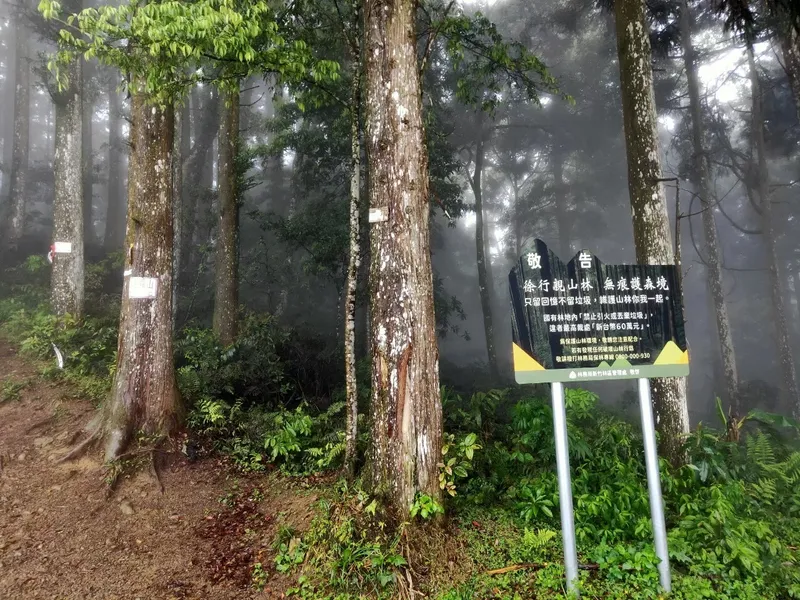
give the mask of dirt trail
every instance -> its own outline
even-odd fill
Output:
[[[55,463],[89,419],[93,409],[89,403],[65,397],[71,392],[65,385],[41,381],[33,367],[20,359],[8,344],[0,340],[0,391],[10,389],[14,383],[29,383],[0,405],[0,599],[142,599],[216,599],[282,598],[286,582],[275,576],[271,548],[277,522],[282,518],[300,526],[310,518],[312,497],[288,490],[273,479],[238,479],[243,489],[257,484],[267,498],[237,511],[224,507],[218,500],[231,490],[237,477],[215,459],[191,463],[180,459],[160,473],[166,491],[162,495],[153,478],[144,473],[122,482],[117,492],[109,499],[99,456],[95,452],[75,462]],[[270,577],[264,591],[258,593],[249,585],[252,563],[260,559]]]

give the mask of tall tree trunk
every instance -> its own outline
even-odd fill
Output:
[[[188,112],[185,105],[174,107],[174,132],[172,161],[171,165],[173,204],[173,257],[172,306],[173,328],[177,327],[177,316],[179,300],[179,287],[184,216],[183,167],[184,150],[186,146],[189,133],[187,129]]]
[[[219,182],[218,192],[219,220],[216,247],[216,276],[213,328],[223,345],[227,346],[234,342],[238,334],[239,240],[239,203],[237,179],[237,151],[239,144],[239,109],[240,95],[238,91],[227,94],[223,110],[218,137],[219,143],[219,160],[218,164]]]
[[[171,158],[173,147],[173,109],[171,105],[165,109],[150,104],[142,93],[134,93],[131,103],[131,153],[129,165],[125,276],[120,319],[117,366],[102,431],[106,438],[106,461],[117,458],[130,442],[134,432],[141,431],[149,435],[168,436],[175,430],[181,414],[181,405],[174,372],[172,309],[172,253],[173,235]]]
[[[499,377],[494,335],[492,308],[491,298],[493,282],[488,274],[488,265],[489,259],[486,248],[483,201],[482,190],[482,178],[485,155],[485,132],[482,125],[482,118],[478,116],[478,140],[476,148],[474,173],[470,176],[470,182],[475,200],[475,212],[476,216],[475,233],[479,294],[481,301],[488,362],[491,377],[493,381],[497,381]]]
[[[779,34],[784,62],[785,69],[789,80],[795,101],[798,118],[800,122],[800,34],[790,25],[785,25]]]
[[[358,396],[356,370],[356,318],[358,275],[361,264],[360,237],[361,233],[360,218],[361,156],[360,131],[361,79],[361,56],[356,56],[354,60],[350,107],[351,145],[351,171],[349,217],[349,257],[346,281],[344,344],[346,379],[346,402],[347,406],[346,429],[346,442],[344,466],[348,477],[352,478],[354,474],[357,449],[357,436]]]
[[[651,53],[642,0],[615,0],[616,26],[628,168],[628,179],[637,261],[643,265],[672,264],[675,260],[672,245],[664,192],[659,181],[661,173],[651,61]],[[682,449],[684,436],[689,430],[689,421],[685,378],[653,379],[653,400],[660,434],[660,454],[674,464],[682,464],[686,458]]]
[[[790,299],[789,301],[792,326],[791,328],[795,338],[800,338],[800,297],[798,297],[798,291],[800,291],[798,284],[798,276],[790,271],[788,274],[788,290]],[[793,266],[792,262],[789,267]]]
[[[774,321],[776,329],[779,355],[784,385],[784,391],[791,405],[794,416],[800,419],[800,397],[786,316],[784,298],[780,278],[778,255],[776,245],[776,235],[770,191],[770,176],[766,158],[761,84],[755,60],[752,45],[747,48],[752,94],[752,124],[753,138],[758,164],[758,185],[757,189],[760,202],[762,229],[767,255]]]
[[[123,154],[122,111],[120,95],[117,88],[119,80],[118,75],[115,70],[110,70],[107,83],[107,91],[109,107],[109,117],[107,203],[104,245],[106,252],[118,251],[122,248],[124,232],[125,194],[123,187]]]
[[[6,204],[10,194],[10,181],[11,167],[13,160],[14,130],[14,118],[4,119],[0,131],[3,143],[2,166],[2,186],[0,186],[0,223],[4,222]],[[6,41],[5,68],[5,82],[0,99],[5,107],[13,107],[15,102],[15,45],[9,35]],[[8,17],[5,21],[7,31],[12,29],[16,24]]]
[[[196,89],[192,93],[191,102],[193,121],[193,147],[184,164],[183,181],[187,182],[186,189],[186,206],[189,217],[185,224],[184,246],[181,250],[182,262],[181,272],[186,273],[198,265],[199,257],[196,248],[208,243],[212,222],[210,201],[211,197],[213,155],[212,149],[219,125],[220,112],[219,105],[219,94],[208,93],[208,89]],[[201,91],[210,95],[205,102],[201,102]]]
[[[285,313],[288,304],[289,292],[293,278],[292,273],[293,257],[291,249],[285,260],[286,264],[285,269],[286,275],[283,279],[283,284],[281,288],[278,302],[274,313],[276,317],[281,318]],[[283,164],[283,152],[273,159],[273,168],[268,170],[274,192],[273,201],[278,201],[284,189]],[[288,193],[288,209],[285,217],[290,221],[294,218],[297,206],[297,198],[301,192],[301,185],[295,181]],[[304,156],[298,152],[294,161],[294,170],[297,172],[301,170]]]
[[[440,501],[437,463],[441,460],[442,422],[437,343],[433,298],[433,281],[430,248],[428,159],[424,136],[420,83],[416,47],[415,17],[417,5],[414,0],[367,0],[365,4],[366,68],[366,119],[370,166],[370,208],[383,211],[386,220],[372,225],[371,245],[372,421],[371,484],[401,519],[406,517],[418,491]]]
[[[91,83],[93,68],[89,62],[82,59],[81,89],[82,119],[82,156],[81,167],[82,171],[83,207],[83,216],[85,240],[89,244],[93,244],[97,238],[94,226],[93,193],[93,146],[92,142],[93,134],[94,96],[92,92]]]
[[[74,60],[68,68],[68,89],[53,94],[55,109],[55,148],[54,169],[55,189],[53,213],[53,241],[54,249],[51,298],[54,312],[61,317],[67,313],[79,319],[83,315],[84,297],[84,239],[82,175],[81,169],[82,125],[81,67],[80,60]]]
[[[186,123],[182,123],[182,128],[188,128],[187,140],[181,140],[184,145],[188,144],[188,150],[182,155],[182,174],[181,179],[184,184],[182,193],[183,197],[182,201],[183,217],[181,241],[182,245],[179,251],[180,260],[179,275],[184,278],[190,263],[191,248],[193,244],[196,224],[197,194],[196,185],[190,182],[195,181],[189,171],[190,167],[190,161],[193,155],[192,150],[196,148],[197,134],[199,127],[198,121],[199,117],[198,98],[194,89],[186,99],[187,111],[185,115]]]
[[[729,321],[727,303],[724,295],[722,265],[722,255],[714,213],[716,204],[712,196],[709,159],[704,147],[703,138],[703,119],[695,51],[691,37],[693,28],[688,0],[682,0],[680,20],[681,34],[690,103],[690,110],[692,125],[692,138],[695,161],[695,183],[699,192],[702,209],[702,218],[706,248],[705,262],[707,266],[709,288],[713,303],[723,376],[726,384],[727,397],[732,415],[739,415],[740,410],[739,395],[739,380],[732,334]]]
[[[29,153],[30,100],[29,96],[30,70],[28,47],[28,32],[19,21],[15,28],[15,76],[13,153],[10,177],[10,208],[6,240],[7,247],[14,250],[24,233],[25,226]]]
[[[565,184],[563,174],[564,156],[562,151],[559,147],[554,147],[552,153],[552,161],[554,188],[555,209],[559,240],[559,249],[560,257],[564,262],[569,261],[572,257],[571,226],[569,212],[567,188]]]
[[[514,256],[514,260],[517,260],[521,254],[522,244],[522,201],[520,197],[520,187],[517,179],[515,176],[512,181],[514,193]]]

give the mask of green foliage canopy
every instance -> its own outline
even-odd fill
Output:
[[[233,0],[201,0],[190,3],[171,1],[145,3],[134,0],[120,6],[102,6],[63,16],[61,4],[56,0],[40,0],[39,9],[45,19],[61,22],[59,51],[49,62],[49,67],[56,72],[61,86],[66,85],[63,65],[70,62],[77,52],[87,59],[96,58],[102,63],[115,66],[128,76],[128,85],[136,81],[137,90],[162,103],[174,100],[195,83],[209,80],[224,88],[237,86],[239,79],[255,73],[276,74],[283,80],[291,82],[308,80],[318,82],[338,78],[338,63],[328,60],[315,60],[308,45],[294,35],[291,11],[277,13],[266,1],[248,2]]]

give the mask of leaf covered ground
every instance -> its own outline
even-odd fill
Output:
[[[268,474],[243,479],[233,474],[222,461],[211,459],[190,463],[186,459],[174,460],[160,471],[164,494],[147,469],[121,482],[117,492],[109,497],[104,470],[98,457],[90,453],[79,460],[62,463],[56,462],[92,414],[94,407],[88,402],[74,398],[69,386],[42,381],[34,368],[20,359],[9,344],[0,343],[0,388],[13,396],[0,403],[0,598],[15,599],[189,599],[210,598],[214,599],[283,598],[287,580],[276,576],[272,543],[277,528],[288,523],[301,530],[310,520],[314,498],[298,481],[276,486]],[[261,560],[269,583],[260,592],[252,586],[253,564]]]

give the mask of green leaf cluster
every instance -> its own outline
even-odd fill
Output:
[[[277,13],[266,1],[250,2],[231,0],[217,0],[140,2],[135,0],[116,6],[105,5],[62,17],[60,4],[52,0],[40,0],[39,11],[46,19],[58,21],[62,26],[58,53],[50,61],[50,68],[57,72],[60,84],[64,85],[63,66],[72,62],[76,53],[119,68],[128,78],[128,86],[163,104],[179,99],[188,88],[197,82],[211,81],[223,88],[236,88],[240,79],[251,74],[276,74],[286,81],[292,82],[305,80],[322,81],[338,78],[338,64],[332,61],[313,59],[312,53],[304,41],[293,36],[291,11]]]

